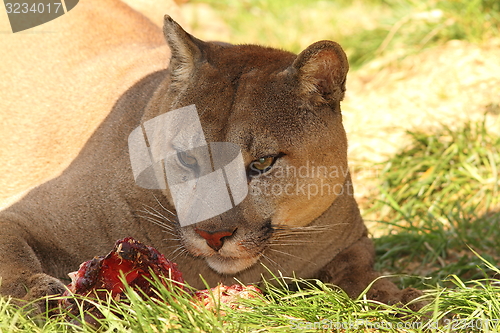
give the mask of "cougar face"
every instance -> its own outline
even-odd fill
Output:
[[[211,268],[222,274],[235,274],[255,264],[282,230],[307,226],[325,211],[344,190],[343,186],[347,173],[347,142],[341,119],[340,104],[345,88],[345,77],[348,67],[345,55],[338,44],[328,41],[315,43],[298,55],[283,51],[254,45],[234,45],[202,42],[183,31],[175,22],[166,20],[165,35],[172,52],[168,81],[156,93],[144,120],[151,119],[166,112],[195,104],[207,142],[228,142],[239,146],[244,161],[249,192],[243,201],[230,210],[198,223],[178,228],[182,246],[192,255],[203,257]],[[177,161],[171,162],[170,168],[182,168],[195,178],[205,166],[196,150],[177,153]],[[168,189],[165,194],[174,204]]]

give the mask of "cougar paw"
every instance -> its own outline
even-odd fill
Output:
[[[411,302],[417,298],[423,296],[422,292],[414,288],[406,288],[401,291],[400,301],[401,303],[406,305],[409,309],[413,311],[417,311],[421,309],[426,303],[425,301],[421,301]]]
[[[53,277],[42,273],[32,275],[27,284],[28,290],[27,294],[23,298],[23,300],[28,301],[32,301],[37,300],[34,304],[34,311],[39,313],[56,308],[58,305],[57,300],[45,299],[39,300],[46,296],[57,295],[61,295],[66,289],[64,284],[59,280]]]
[[[400,290],[391,282],[386,279],[381,279],[375,283],[369,291],[367,295],[369,299],[373,300],[390,305],[394,305],[398,304],[404,306],[413,311],[417,311],[425,305],[425,302],[421,301],[414,302],[412,301],[423,295],[422,292],[414,288],[408,288]]]

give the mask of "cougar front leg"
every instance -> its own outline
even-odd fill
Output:
[[[46,295],[52,295],[59,294],[65,290],[64,284],[59,280],[44,273],[42,265],[37,256],[34,249],[30,246],[30,236],[28,232],[11,220],[6,220],[4,214],[0,223],[0,295],[7,295],[28,300],[36,299]]]
[[[342,251],[327,265],[319,272],[318,278],[324,282],[331,283],[340,287],[352,298],[359,296],[362,291],[371,283],[381,275],[373,270],[375,254],[373,243],[366,235],[352,245]],[[399,303],[406,304],[423,294],[414,288],[408,288],[401,290],[393,283],[386,278],[376,280],[366,295],[369,299],[378,301],[387,304],[395,304]],[[410,305],[411,310],[417,310],[423,305],[419,303]]]

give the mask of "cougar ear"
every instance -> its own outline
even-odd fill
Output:
[[[341,101],[344,98],[346,77],[349,67],[347,58],[340,45],[332,41],[318,41],[311,45],[299,54],[292,65],[294,71],[298,77],[299,87],[299,92],[305,100],[314,105]]]
[[[197,64],[203,60],[203,54],[202,50],[204,42],[194,37],[188,33],[176,22],[170,17],[170,16],[166,15],[164,17],[164,29],[163,27],[164,36],[171,51],[171,55],[169,67],[171,75],[172,83],[179,82],[186,82],[189,78],[196,67]]]

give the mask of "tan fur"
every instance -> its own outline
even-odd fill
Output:
[[[83,0],[71,11],[55,20],[23,32],[12,34],[6,12],[0,9],[0,32],[0,45],[3,45],[0,60],[0,146],[0,208],[11,202],[8,198],[24,191],[39,183],[60,173],[78,153],[92,133],[105,117],[119,96],[140,78],[151,72],[164,68],[168,65],[169,50],[165,45],[161,29],[120,1],[114,0]]]
[[[355,201],[347,163],[347,142],[340,109],[348,66],[346,56],[339,45],[330,41],[316,42],[298,55],[283,51],[252,45],[237,46],[203,42],[189,35],[170,18],[165,18],[164,34],[172,53],[169,69],[147,74],[162,67],[159,58],[168,59],[162,43],[155,39],[155,29],[140,38],[149,39],[143,55],[152,62],[139,82],[128,86],[112,106],[101,101],[95,107],[112,108],[109,114],[62,175],[34,189],[23,199],[0,214],[0,275],[3,279],[1,293],[28,298],[61,291],[63,286],[57,279],[78,268],[78,264],[95,256],[108,252],[116,239],[131,236],[156,247],[178,263],[187,281],[196,287],[203,287],[199,274],[210,284],[234,282],[234,278],[244,283],[258,283],[267,272],[261,262],[275,273],[320,279],[337,284],[352,296],[358,295],[377,275],[373,270],[374,251]],[[135,184],[128,154],[127,139],[130,132],[142,123],[166,112],[195,103],[208,142],[231,142],[240,146],[247,169],[250,193],[241,204],[222,214],[194,225],[180,227],[171,213],[174,209],[169,191],[142,189]],[[385,302],[407,301],[419,294],[412,290],[399,291],[390,281],[382,280],[374,284],[370,296]],[[73,90],[81,84],[87,101],[109,95],[106,88],[98,94],[88,81],[75,81]],[[253,163],[269,155],[275,158],[271,169],[258,176],[253,173]],[[113,55],[115,67],[127,59],[127,48],[111,49],[106,54]],[[219,249],[201,236],[219,233],[227,235]],[[91,66],[81,80],[104,73],[105,69]],[[71,100],[59,107],[69,108],[79,104]],[[282,193],[265,192],[273,187],[282,189]],[[125,79],[118,77],[113,83],[120,86]]]

